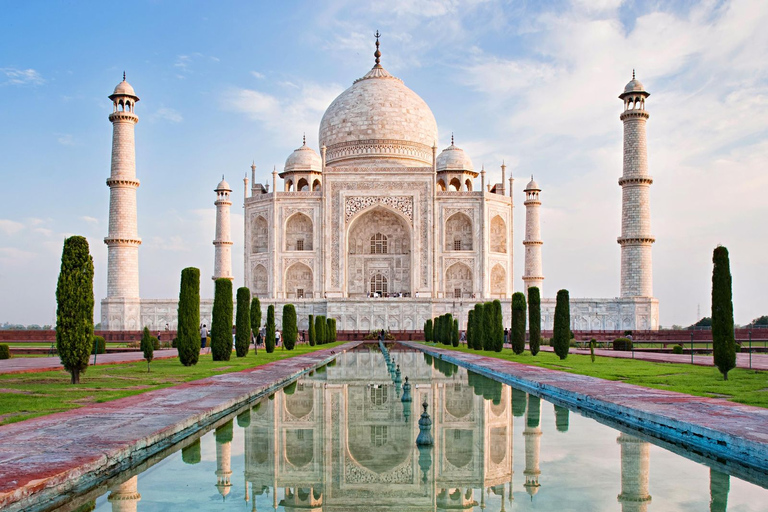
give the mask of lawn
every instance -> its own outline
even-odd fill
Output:
[[[286,358],[300,355],[320,349],[332,348],[344,343],[338,342],[318,346],[298,345],[291,352],[278,348],[270,355],[261,349],[256,356],[251,349],[245,358],[237,358],[233,352],[230,362],[213,362],[211,354],[202,354],[196,366],[183,367],[177,358],[157,360],[151,363],[151,372],[147,372],[146,361],[112,365],[92,366],[82,375],[80,385],[71,385],[69,374],[63,370],[47,372],[0,375],[0,425],[21,421],[35,417],[80,407],[93,403],[101,403],[219,374],[239,371]]]
[[[699,396],[722,398],[736,402],[761,407],[768,407],[768,372],[743,369],[734,369],[729,372],[729,380],[725,382],[717,368],[685,364],[659,363],[639,360],[604,357],[596,357],[594,364],[588,355],[569,354],[565,360],[560,360],[558,356],[550,352],[541,352],[534,357],[528,351],[518,356],[506,347],[501,353],[471,350],[463,346],[457,348],[437,344],[437,348],[449,349],[481,355],[562,371],[653,388],[668,390]]]

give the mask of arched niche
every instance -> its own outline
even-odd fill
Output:
[[[448,190],[453,191],[460,191],[462,186],[461,187],[461,182],[458,177],[454,177],[450,182],[449,185]]]
[[[446,191],[446,184],[444,180],[443,179],[439,179],[436,184],[439,191]]]
[[[506,294],[506,272],[501,264],[497,263],[492,267],[491,274],[491,293],[495,296],[503,295]]]
[[[252,253],[265,253],[268,249],[268,223],[265,217],[261,215],[258,215],[251,220],[251,237]]]
[[[447,461],[456,468],[462,468],[468,465],[473,460],[474,442],[474,434],[472,430],[466,429],[445,429],[445,436],[446,441],[445,446],[445,456]]]
[[[362,425],[357,422],[349,421],[348,436],[348,448],[350,457],[359,465],[378,474],[386,473],[408,462],[413,452],[413,446],[414,440],[411,435],[410,426],[402,423],[395,424],[387,420]],[[399,403],[390,402],[392,407],[402,407]]]
[[[313,296],[313,273],[309,266],[302,263],[295,263],[286,270],[285,279],[285,293],[288,298],[309,298]]]
[[[252,277],[252,285],[251,289],[254,294],[259,297],[265,297],[268,292],[269,277],[265,266],[261,264],[257,264],[253,266]]]
[[[296,468],[303,468],[312,462],[314,458],[314,431],[311,429],[289,429],[285,431],[285,443],[284,448],[286,461]]]
[[[452,297],[456,298],[471,297],[473,290],[473,273],[470,267],[466,264],[459,262],[452,264],[446,271],[445,276],[445,293],[446,297]]]
[[[309,251],[313,250],[313,222],[308,216],[302,213],[295,213],[288,218],[285,227],[285,251]]]
[[[297,191],[309,191],[309,184],[306,178],[301,178],[298,182],[296,187]]]
[[[490,226],[490,244],[492,252],[505,253],[507,252],[507,233],[506,224],[502,217],[497,215],[492,218]]]
[[[472,221],[468,215],[458,212],[450,216],[445,223],[445,251],[469,251],[473,250],[473,228]]]

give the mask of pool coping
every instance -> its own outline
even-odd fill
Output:
[[[337,346],[287,358],[236,372],[221,374],[182,384],[112,401],[14,423],[0,427],[0,511],[44,511],[64,505],[68,500],[182,440],[208,427],[247,404],[262,398],[303,375],[335,360],[339,355],[360,345],[363,341],[354,341]]]
[[[647,435],[664,443],[678,445],[719,463],[736,464],[754,476],[754,471],[765,479],[768,474],[768,409],[730,402],[722,399],[701,397],[670,391],[661,390],[549,369],[481,355],[444,349],[415,342],[404,341],[398,343],[502,382],[587,415],[594,419],[603,419],[613,426],[623,426]]]

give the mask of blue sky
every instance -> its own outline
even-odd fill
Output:
[[[0,175],[4,187],[0,213],[0,322],[51,323],[55,309],[55,286],[64,236],[87,235],[96,266],[95,294],[98,302],[106,293],[106,230],[111,136],[109,95],[125,71],[141,100],[135,109],[141,120],[136,128],[141,280],[141,295],[146,298],[175,298],[181,268],[199,266],[204,277],[213,274],[214,188],[223,173],[234,188],[233,231],[236,284],[242,283],[242,177],[255,159],[259,181],[268,181],[273,165],[280,167],[306,131],[308,143],[316,147],[318,123],[330,101],[373,65],[373,31],[382,31],[382,64],[426,100],[437,118],[442,149],[454,131],[457,142],[496,182],[504,159],[515,177],[515,286],[522,289],[524,207],[522,189],[532,173],[543,189],[542,230],[546,297],[565,287],[576,297],[615,297],[619,292],[620,187],[622,134],[619,94],[635,69],[650,93],[648,132],[654,247],[654,293],[660,300],[661,325],[690,324],[710,309],[711,251],[719,243],[730,249],[737,324],[768,313],[765,224],[768,219],[768,63],[768,3],[763,1],[627,2],[616,0],[525,2],[494,0],[395,0],[372,2],[338,0],[325,2],[202,2],[138,1],[130,3],[84,2],[3,2],[0,23]],[[203,296],[212,296],[212,282],[203,281]]]

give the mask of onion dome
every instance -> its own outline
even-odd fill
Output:
[[[525,190],[524,188],[524,192],[533,191],[541,191],[541,189],[535,181],[532,174],[531,179],[531,181],[527,184]]]
[[[451,137],[451,145],[442,151],[437,157],[436,163],[438,172],[445,171],[473,171],[473,165],[469,157],[464,150],[454,145],[453,136]]]
[[[287,159],[285,163],[284,172],[293,171],[312,171],[321,172],[322,168],[322,160],[319,154],[310,147],[306,145],[306,139],[303,140],[303,145],[294,151],[292,153]]]
[[[135,101],[139,101],[139,99],[135,92],[133,87],[127,82],[125,77],[125,73],[123,73],[123,81],[118,84],[115,88],[113,94],[109,96],[110,99],[114,99],[114,97],[121,96],[127,96],[132,97]]]

